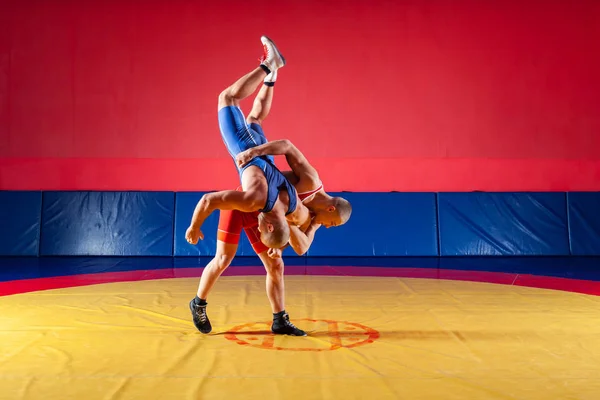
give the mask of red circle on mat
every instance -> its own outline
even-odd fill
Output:
[[[380,337],[379,332],[372,328],[353,322],[344,321],[305,319],[299,319],[295,321],[304,321],[313,324],[316,328],[323,327],[327,328],[310,332],[310,326],[302,326],[301,328],[307,331],[308,337],[293,338],[274,334],[270,331],[272,321],[249,323],[236,326],[228,330],[225,334],[225,338],[240,345],[269,350],[292,351],[330,351],[342,348],[352,348],[372,343]]]

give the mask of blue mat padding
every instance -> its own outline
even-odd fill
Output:
[[[77,255],[128,256],[173,256],[174,193],[170,192],[44,192],[43,199],[41,238],[41,255],[46,256]]]
[[[574,192],[568,194],[569,229],[571,249],[571,254],[581,256],[596,256],[600,255],[600,193],[590,192]]]
[[[39,251],[39,243],[41,214],[42,192],[38,191],[0,191],[0,256],[37,256]]]
[[[329,193],[346,197],[353,205],[352,217],[345,226],[318,230],[312,246],[304,257],[383,257],[478,256],[600,256],[600,193],[375,193],[358,193]],[[31,192],[1,191],[0,256],[131,256],[210,257],[215,255],[219,211],[215,211],[202,227],[206,238],[195,246],[188,244],[184,237],[195,207],[203,192]],[[237,256],[255,256],[246,235],[242,232]],[[288,259],[297,255],[288,247],[283,255]]]
[[[438,256],[436,205],[436,195],[432,193],[329,193],[343,197],[351,202],[353,209],[351,218],[345,225],[326,229],[321,227],[317,232],[313,244],[308,253],[311,256]]]
[[[565,193],[439,193],[438,202],[441,256],[561,256],[570,254],[569,247]]]

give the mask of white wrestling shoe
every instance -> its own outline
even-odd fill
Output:
[[[265,36],[261,36],[261,41],[263,45],[264,51],[264,55],[261,59],[261,63],[265,65],[272,72],[278,69],[283,67],[286,63],[286,61],[282,54],[280,53],[275,44],[272,40]]]
[[[264,79],[264,83],[268,86],[272,86],[274,85],[277,78],[277,70],[273,70],[272,72],[267,75]]]

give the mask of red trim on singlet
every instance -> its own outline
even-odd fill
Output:
[[[314,194],[316,193],[323,188],[323,184],[321,183],[318,188],[315,189],[311,191],[302,193],[299,193],[298,196],[300,199],[302,201]]]

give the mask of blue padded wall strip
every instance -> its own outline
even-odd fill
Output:
[[[465,256],[482,255],[491,256],[540,255],[555,256],[569,255],[568,240],[568,231],[564,193],[439,193],[441,256]]]

